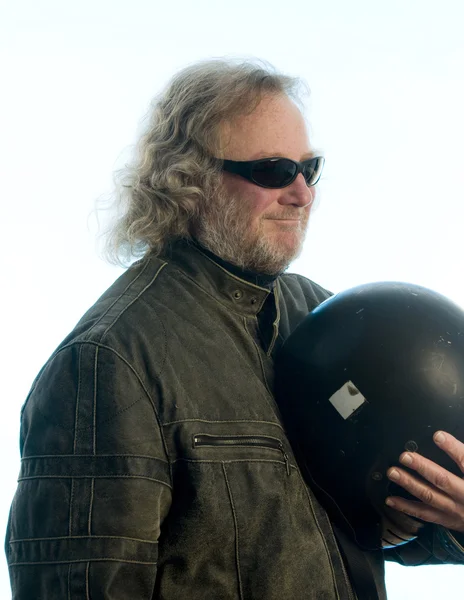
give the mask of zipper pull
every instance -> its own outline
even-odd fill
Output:
[[[282,442],[280,442],[280,448],[281,450],[285,461],[286,467],[287,476],[290,476],[290,469],[289,458],[286,452]]]

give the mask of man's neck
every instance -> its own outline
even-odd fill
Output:
[[[196,240],[194,240],[195,245],[205,254],[228,271],[240,278],[261,287],[267,288],[272,290],[278,275],[273,275],[258,273],[244,269],[218,256],[202,245]]]

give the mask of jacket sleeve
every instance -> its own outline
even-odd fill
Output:
[[[420,533],[417,539],[401,546],[383,551],[386,560],[394,561],[406,566],[413,566],[437,564],[464,564],[464,547],[462,544],[462,534],[456,534],[441,526],[429,524],[427,524]]]
[[[22,410],[21,421],[21,466],[17,490],[11,507],[5,547],[9,566],[13,599],[78,600],[92,598],[112,600],[151,599],[155,584],[160,527],[171,503],[171,481],[170,468],[152,391],[126,360],[114,350],[90,342],[69,344],[57,352],[39,374]]]

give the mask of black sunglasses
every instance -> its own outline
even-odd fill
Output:
[[[283,188],[289,185],[295,180],[299,173],[302,173],[308,187],[314,186],[318,181],[321,175],[325,160],[323,157],[315,157],[299,162],[290,159],[278,157],[248,161],[241,161],[223,160],[222,170],[239,175],[254,183],[259,186],[267,188]]]

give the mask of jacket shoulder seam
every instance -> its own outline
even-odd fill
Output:
[[[137,295],[128,302],[125,303],[106,327],[99,337],[101,343],[111,329],[128,309],[141,298],[141,297],[154,283],[163,269],[169,263],[163,262],[157,269],[155,274],[147,284],[139,291]],[[126,295],[128,291],[140,278],[148,267],[149,261],[147,261],[142,271],[138,274],[136,278],[129,283],[126,287],[88,330],[85,334],[84,340],[90,340],[90,336],[109,313]]]
[[[135,367],[122,355],[116,350],[110,346],[93,340],[73,340],[73,341],[59,348],[52,356],[46,364],[50,364],[61,352],[73,347],[94,346],[98,348],[108,350],[116,356],[126,365],[136,378],[139,384],[144,392],[152,407],[156,420],[160,434],[167,462],[169,466],[171,483],[172,485],[172,472],[167,445],[163,429],[155,402]],[[45,371],[44,368],[34,384],[34,388],[38,385]],[[126,407],[117,414],[124,412],[129,407]],[[33,389],[29,394],[28,398],[33,394]]]

